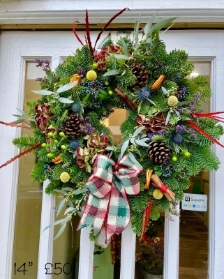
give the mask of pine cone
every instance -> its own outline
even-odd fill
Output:
[[[82,128],[81,127],[82,121],[80,120],[80,116],[75,114],[73,114],[69,116],[65,123],[64,130],[65,134],[72,138],[76,138],[80,136],[82,132]]]
[[[151,161],[158,164],[162,164],[166,162],[170,159],[171,153],[171,149],[168,147],[167,147],[165,143],[160,141],[156,141],[158,142],[150,142],[147,152],[148,152],[148,155]]]
[[[131,68],[132,72],[136,77],[136,83],[133,85],[129,87],[133,88],[139,88],[143,87],[147,84],[148,80],[148,74],[144,65],[142,65],[136,62],[134,62],[134,63],[130,65],[130,70]]]

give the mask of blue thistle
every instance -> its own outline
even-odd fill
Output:
[[[140,100],[144,100],[148,98],[150,95],[150,90],[149,89],[145,87],[146,88],[141,88],[139,92],[139,98]]]
[[[70,147],[72,150],[76,150],[79,146],[79,142],[77,141],[73,141],[70,143]]]
[[[74,104],[73,102],[72,109],[74,113],[81,113],[82,111],[82,106],[79,102],[75,102]]]
[[[182,142],[183,141],[183,137],[181,133],[180,132],[176,132],[172,134],[172,140],[173,142],[178,144]]]

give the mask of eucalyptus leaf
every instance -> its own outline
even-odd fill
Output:
[[[165,123],[166,126],[168,124],[171,116],[171,111],[168,111]]]
[[[65,201],[66,203],[65,199],[62,199],[59,203],[58,207],[57,208],[57,212],[56,216],[58,216],[61,212],[65,205]]]
[[[107,72],[103,75],[104,77],[107,76],[111,76],[119,74],[120,70],[119,72],[119,69],[114,69],[112,70],[111,70]]]
[[[126,74],[126,70],[124,70],[121,75],[122,76]]]
[[[62,224],[59,230],[58,231],[58,232],[54,238],[55,241],[60,235],[61,237],[61,235],[64,231],[66,227],[67,222],[66,224],[65,222],[64,224]]]
[[[31,90],[33,93],[43,95],[52,95],[53,93],[54,92],[45,89],[43,90]]]
[[[68,83],[58,88],[56,92],[59,94],[63,92],[67,91],[74,87],[76,84],[77,86],[77,82],[76,81],[74,82]]]
[[[148,147],[148,144],[143,140],[135,140],[136,144],[137,144],[144,147]]]
[[[133,138],[130,139],[131,144],[135,145],[136,147],[135,139]]]
[[[101,49],[106,41],[110,39],[111,39],[111,33],[109,33],[100,43],[97,47],[97,49]]]
[[[154,25],[149,31],[147,35],[147,37],[151,35],[152,33],[157,32],[158,32],[164,27],[171,22],[177,18],[175,17],[167,19],[166,19],[159,22]]]
[[[178,118],[181,119],[181,117],[179,111],[175,110],[174,110]]]
[[[67,98],[61,97],[58,98],[58,100],[62,103],[66,103],[68,104],[71,103],[75,102]]]
[[[123,54],[121,54],[117,53],[119,54],[114,54],[112,55],[118,59],[128,60],[129,58],[129,57]]]
[[[26,118],[22,115],[12,114],[12,116],[22,119],[24,119]]]
[[[68,200],[68,205],[71,207],[73,207],[73,204],[71,200]]]
[[[152,27],[152,24],[155,19],[155,13],[149,20],[145,26],[144,29],[145,36],[148,37],[149,32]]]
[[[152,39],[151,38],[147,38],[146,41],[147,44],[151,44],[152,43]]]
[[[139,39],[139,30],[140,22],[141,14],[140,14],[136,23],[134,33],[134,37],[135,47],[137,47]]]
[[[84,188],[80,189],[74,190],[73,194],[76,195],[83,193],[88,191],[88,188]]]
[[[121,148],[121,152],[119,156],[119,159],[123,157],[121,156],[123,156],[125,152],[128,147],[130,140],[129,139],[127,140],[123,142],[125,143],[123,143]]]
[[[23,109],[16,108],[23,116],[27,117],[27,113],[26,115],[25,111],[21,110]]]
[[[136,130],[135,131],[133,134],[133,137],[135,137],[145,129],[145,127],[143,126],[141,126]]]
[[[120,40],[122,44],[124,52],[124,54],[128,57],[129,56],[128,47],[128,46],[122,37],[121,36]]]
[[[9,123],[13,124],[19,124],[23,122],[25,120],[21,118],[15,121]]]
[[[54,192],[63,194],[63,195],[67,194],[67,192],[62,190],[56,189],[55,188]]]
[[[106,147],[106,150],[114,150],[114,147],[113,146],[110,146]]]
[[[61,224],[62,224],[68,220],[65,218],[63,219],[61,219],[53,222],[46,227],[44,228],[43,232],[49,228],[50,228],[56,225]]]
[[[76,210],[75,209],[74,207],[69,207],[65,210],[64,215],[66,215],[71,212]]]
[[[169,94],[169,92],[165,87],[161,86],[162,91],[167,97]]]
[[[62,190],[67,191],[73,191],[74,189],[70,187],[65,187],[63,188],[62,189]]]
[[[173,145],[175,153],[179,153],[180,149],[180,147],[175,143],[173,143]]]

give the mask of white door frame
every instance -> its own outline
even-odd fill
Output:
[[[142,22],[146,22],[148,20],[149,16],[156,15],[156,21],[166,18],[173,17],[177,17],[176,22],[185,23],[189,22],[198,23],[205,22],[220,23],[224,22],[224,6],[222,1],[218,0],[206,0],[200,1],[190,0],[186,1],[174,0],[167,1],[161,0],[152,1],[144,0],[134,0],[130,1],[120,0],[116,0],[112,1],[108,0],[97,0],[97,6],[96,2],[87,0],[78,0],[74,1],[68,0],[38,0],[38,6],[36,0],[19,1],[17,0],[0,0],[0,24],[10,28],[8,25],[13,24],[13,28],[17,28],[17,24],[26,25],[26,28],[30,24],[67,24],[71,25],[75,21],[79,21],[82,25],[85,21],[85,10],[88,9],[90,16],[90,23],[95,24],[105,23],[116,13],[126,7],[130,9],[117,18],[115,22],[118,23],[135,23],[140,13],[142,14]]]
[[[1,37],[0,56],[0,120],[7,122],[15,120],[11,116],[15,111],[15,107],[21,107],[23,100],[24,60],[25,61],[35,57],[52,57],[52,61],[53,67],[56,67],[62,57],[72,54],[76,47],[80,47],[72,33],[73,32],[3,32]],[[168,50],[181,48],[186,50],[192,60],[199,58],[203,60],[212,62],[212,87],[213,95],[211,105],[211,111],[224,111],[224,100],[223,96],[224,80],[222,74],[224,70],[224,31],[188,31],[169,31],[162,35],[162,38],[166,43]],[[16,209],[18,161],[0,170],[0,178],[2,190],[2,194],[0,197],[0,218],[1,222],[0,239],[0,261],[2,265],[0,272],[0,279],[11,279],[12,254],[13,242],[15,209]],[[223,279],[224,264],[222,260],[224,247],[223,236],[224,238],[224,220],[221,215],[224,210],[224,204],[222,200],[224,196],[224,189],[222,183],[224,168],[224,151],[218,146],[214,146],[214,150],[218,155],[222,163],[220,169],[215,172],[211,172],[210,183],[210,226],[209,279]],[[165,270],[165,279],[178,279],[178,261],[173,259],[178,259],[179,247],[178,231],[179,225],[179,218],[177,217],[173,223],[166,220],[165,239],[166,237]],[[12,157],[18,152],[12,145],[11,140],[20,133],[13,128],[0,126],[0,141],[1,151],[0,164]],[[44,236],[46,242],[45,231],[41,236],[41,244],[43,248]],[[42,222],[48,222],[51,218],[49,213]],[[49,206],[45,202],[42,206]],[[44,278],[39,275],[38,279]],[[47,196],[45,201],[49,200]],[[48,236],[49,242],[51,236]]]

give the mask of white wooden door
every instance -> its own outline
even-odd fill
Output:
[[[15,120],[11,115],[15,113],[15,108],[22,108],[24,93],[24,78],[26,69],[26,61],[32,61],[36,58],[46,58],[51,60],[52,68],[56,67],[64,57],[72,54],[79,45],[72,32],[10,32],[1,33],[0,60],[0,120],[7,122]],[[223,76],[224,70],[224,33],[220,31],[169,31],[162,35],[162,39],[166,42],[168,50],[177,49],[185,49],[193,61],[210,61],[212,66],[211,85],[213,92],[211,103],[211,111],[224,111],[224,100],[223,96],[224,80]],[[19,161],[0,169],[0,183],[1,187],[0,204],[0,219],[1,223],[0,238],[0,279],[11,279],[13,272],[13,253],[18,176]],[[224,194],[223,180],[224,162],[224,152],[219,146],[214,146],[214,150],[219,157],[222,164],[219,170],[210,174],[210,201],[209,262],[208,279],[223,279],[224,262],[222,262],[224,246],[224,220],[221,215],[224,210],[223,198]],[[42,233],[44,227],[54,219],[54,198],[43,193],[42,202],[42,210],[40,224],[39,255],[37,279],[53,278],[51,274],[46,274],[45,264],[52,262],[53,239],[53,231],[49,230]],[[179,217],[175,216],[173,221],[166,219],[165,230],[165,250],[164,279],[178,279],[179,255]],[[134,266],[135,238],[130,229],[123,233],[121,279],[134,279]],[[79,279],[92,279],[92,258],[93,244],[88,241],[88,229],[82,231],[81,241],[80,268]],[[19,152],[10,144],[13,139],[21,133],[15,129],[0,125],[0,165]],[[95,36],[94,31],[91,36]]]

